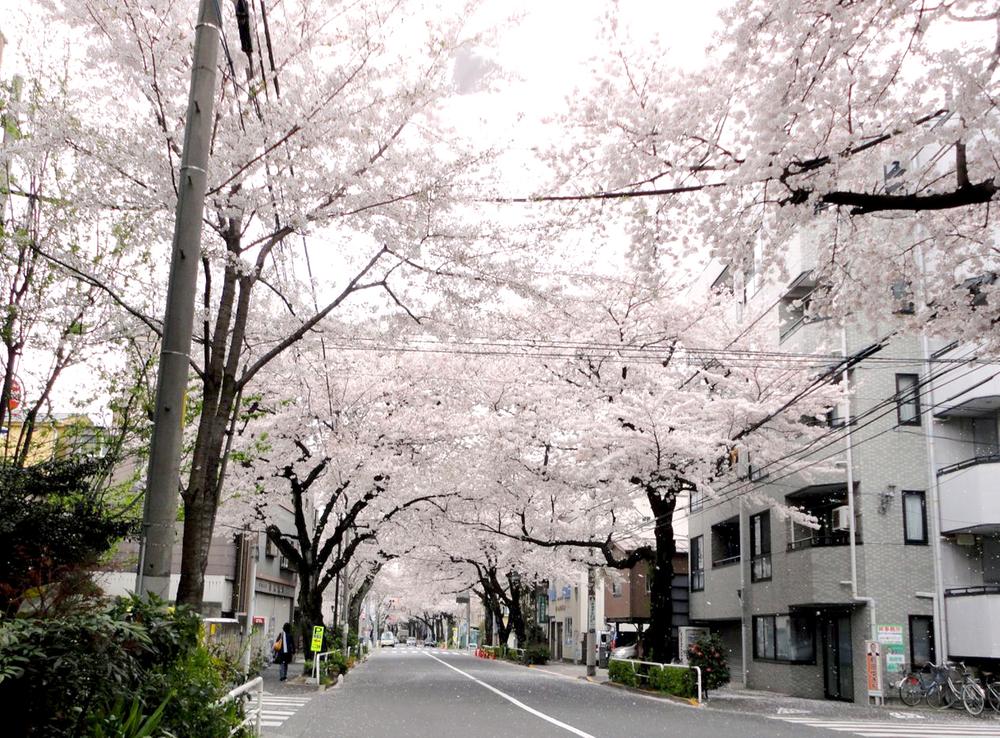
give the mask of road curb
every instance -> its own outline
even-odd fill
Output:
[[[686,698],[655,691],[625,685],[610,681],[601,683],[607,686],[629,692],[646,696],[651,698],[699,708],[706,708],[705,703],[700,702],[694,698]]]

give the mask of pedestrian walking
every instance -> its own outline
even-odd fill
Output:
[[[288,664],[292,661],[295,650],[294,638],[291,631],[290,623],[286,622],[274,643],[273,648],[275,655],[275,660],[280,664],[280,681],[285,681],[287,677]]]

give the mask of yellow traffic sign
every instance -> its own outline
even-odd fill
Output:
[[[322,649],[324,632],[325,628],[322,626],[314,626],[312,636],[311,651],[316,652],[320,652]]]

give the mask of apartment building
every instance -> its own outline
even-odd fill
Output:
[[[949,657],[985,665],[1000,658],[1000,497],[996,494],[1000,475],[1000,445],[998,441],[998,414],[1000,410],[1000,364],[981,360],[974,347],[949,345],[940,348],[932,356],[936,370],[933,385],[934,442],[931,450],[935,464],[940,526],[940,592],[944,606],[945,626],[940,635]],[[997,671],[996,661],[990,670]]]
[[[938,418],[925,379],[924,345],[919,337],[894,336],[889,326],[840,329],[831,322],[810,320],[807,301],[814,284],[806,255],[800,251],[795,277],[774,292],[750,278],[733,290],[737,305],[773,305],[767,315],[780,352],[853,356],[847,376],[851,396],[827,415],[823,439],[805,459],[812,465],[793,474],[780,463],[754,468],[752,459],[743,459],[744,490],[753,489],[761,503],[739,493],[708,500],[694,494],[689,502],[690,606],[692,623],[718,631],[729,649],[732,678],[750,687],[806,697],[866,701],[865,640],[880,640],[886,667],[891,673],[938,657],[934,636],[936,602],[940,602],[936,560],[935,482],[956,473],[945,466],[938,477],[931,437],[955,419]],[[986,582],[988,548],[976,538],[979,523],[949,533],[966,541],[944,568],[954,581],[969,585],[946,600],[950,611],[982,615],[996,600]],[[814,517],[819,527],[803,526],[781,512],[794,507]],[[982,520],[970,492],[955,518]],[[994,462],[982,461],[961,477],[968,486]],[[734,284],[727,270],[715,285]],[[952,435],[965,439],[972,430],[955,428]]]

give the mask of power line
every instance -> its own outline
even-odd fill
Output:
[[[685,520],[694,512],[705,512],[721,505],[735,501],[739,495],[754,488],[760,482],[770,485],[800,473],[806,470],[840,455],[843,451],[837,450],[832,453],[814,460],[802,466],[796,466],[793,470],[776,477],[769,476],[764,479],[748,480],[730,485],[729,490],[724,492],[724,496],[718,498],[694,511],[688,510],[678,519],[674,518],[676,523]],[[855,449],[862,445],[898,428],[897,424],[853,443]],[[640,530],[656,523],[661,518],[655,517],[621,533],[628,534]],[[852,430],[853,433],[870,425],[884,417],[896,408],[883,413]],[[954,398],[948,398],[932,405],[931,407],[938,407],[947,403]],[[820,451],[838,441],[843,440],[842,436],[821,447]],[[990,379],[1000,376],[1000,370],[989,377]],[[786,464],[779,472],[790,468],[793,464]],[[963,377],[954,377],[948,382],[954,381]],[[963,376],[973,372],[974,368]],[[916,431],[907,431],[916,435]]]

